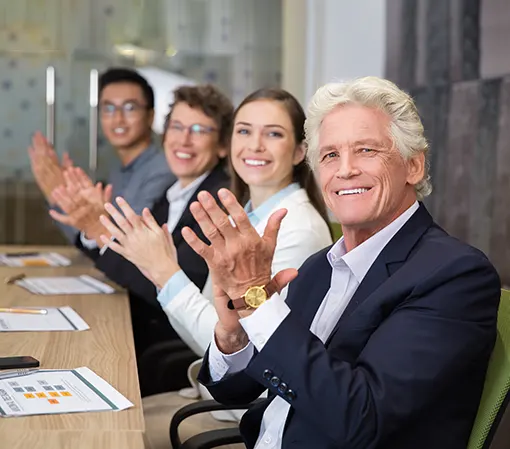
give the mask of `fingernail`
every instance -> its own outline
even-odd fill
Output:
[[[224,200],[228,198],[228,196],[229,196],[227,191],[222,189],[223,190],[220,190],[218,194],[220,198]]]

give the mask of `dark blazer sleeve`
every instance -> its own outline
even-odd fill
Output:
[[[410,420],[419,417],[428,404],[438,399],[445,390],[476,363],[486,363],[495,341],[496,318],[500,294],[500,280],[492,265],[481,255],[466,255],[446,262],[425,280],[416,285],[413,291],[374,331],[356,361],[351,364],[333,356],[317,337],[313,335],[295,312],[291,312],[273,334],[260,353],[255,356],[243,373],[291,403],[293,412],[331,440],[335,447],[347,447],[351,449],[370,449],[378,447],[390,434]],[[291,401],[264,379],[263,374],[268,368],[296,394]],[[222,383],[220,396],[225,397],[227,388],[235,388],[233,376]]]
[[[213,382],[210,376],[209,365],[209,348],[204,355],[203,362],[197,380],[207,388],[215,400],[227,406],[235,406],[250,403],[259,397],[266,389],[261,383],[251,378],[244,370],[228,376],[217,382]]]

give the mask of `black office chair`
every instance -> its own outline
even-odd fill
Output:
[[[182,340],[169,340],[154,344],[145,350],[138,361],[140,387],[143,397],[171,391],[176,391],[190,386],[187,375],[187,371],[190,364],[199,358]]]
[[[178,410],[172,419],[169,430],[171,444],[173,449],[208,449],[230,444],[244,443],[239,431],[238,427],[219,429],[205,432],[195,435],[182,443],[178,434],[178,428],[181,422],[191,416],[201,413],[224,410],[246,410],[266,399],[258,399],[250,404],[245,404],[237,406],[225,406],[213,400],[205,400],[190,404]]]

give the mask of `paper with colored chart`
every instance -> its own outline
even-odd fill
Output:
[[[50,331],[79,331],[88,330],[89,326],[75,310],[68,306],[62,307],[45,307],[46,314],[30,314],[16,313],[0,312],[0,332],[31,331],[41,331],[45,332]]]
[[[75,413],[84,412],[117,411],[129,408],[134,405],[103,379],[88,368],[82,367],[77,369],[67,370],[30,370],[7,373],[0,376],[0,417],[10,417],[34,415]]]
[[[71,261],[67,258],[57,253],[49,252],[17,253],[0,253],[0,265],[4,265],[14,267],[34,267],[38,266],[43,267],[52,267],[67,266],[71,265]]]

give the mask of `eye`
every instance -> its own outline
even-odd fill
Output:
[[[236,132],[237,132],[237,134],[243,135],[247,135],[249,134],[249,130],[245,128],[238,128]]]
[[[329,159],[330,159],[334,158],[338,156],[337,152],[333,151],[332,151],[325,153],[322,158],[322,161]]]
[[[132,102],[127,102],[129,103],[125,103],[123,107],[124,111],[129,112],[131,112],[138,108],[136,104]]]
[[[268,134],[269,137],[283,138],[283,134],[281,132],[277,131],[269,131]]]
[[[374,152],[374,150],[369,148],[362,148],[358,151],[361,153],[370,153]]]

